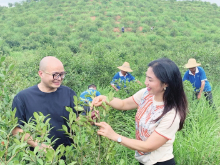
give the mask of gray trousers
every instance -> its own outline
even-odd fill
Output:
[[[206,99],[209,103],[210,106],[213,107],[214,107],[213,100],[212,92],[210,91],[208,92],[203,92],[204,95]],[[193,96],[193,100],[197,99],[199,92],[195,92],[195,95]]]

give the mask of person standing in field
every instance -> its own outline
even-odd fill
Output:
[[[211,107],[213,104],[213,98],[211,90],[211,87],[209,82],[206,76],[204,69],[202,67],[198,67],[202,64],[195,62],[197,61],[193,58],[190,58],[187,64],[185,64],[185,68],[189,69],[185,72],[185,73],[183,77],[183,81],[188,80],[192,85],[194,89],[194,95],[193,100],[195,96],[198,99],[200,99],[203,93],[210,105]]]
[[[134,71],[130,68],[130,64],[128,62],[124,62],[122,66],[116,67],[121,70],[115,74],[111,82],[111,86],[117,91],[119,91],[121,87],[120,87],[118,83],[114,82],[117,80],[121,81],[120,82],[120,84],[124,84],[124,88],[126,88],[126,81],[131,82],[131,81],[135,81],[135,77],[130,74],[129,72],[133,72]],[[140,81],[136,81],[140,84],[141,85]]]
[[[121,29],[122,33],[124,33],[124,29],[125,30],[123,26]]]
[[[135,151],[135,157],[140,163],[140,165],[175,165],[173,150],[173,145],[176,132],[181,130],[187,115],[188,107],[186,96],[183,87],[182,77],[179,69],[174,62],[167,58],[163,58],[150,62],[148,65],[148,69],[146,73],[146,78],[145,82],[146,88],[142,89],[132,96],[123,100],[115,98],[109,102],[106,101],[106,96],[101,95],[95,98],[92,103],[92,106],[100,106],[104,102],[116,109],[121,110],[128,110],[137,109],[135,120],[136,134],[136,139],[131,139],[124,136],[120,135],[113,130],[110,125],[104,122],[96,123],[94,124],[100,127],[97,133]]]

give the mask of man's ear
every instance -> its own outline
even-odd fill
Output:
[[[43,72],[39,70],[38,73],[38,74],[42,79],[42,76]]]

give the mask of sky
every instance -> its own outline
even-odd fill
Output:
[[[0,0],[0,6],[8,6],[8,2],[9,3],[21,2],[23,0]],[[203,0],[201,1],[206,1],[212,3],[216,3],[219,7],[220,5],[220,0]],[[180,1],[182,0],[178,0]]]
[[[202,1],[210,2],[211,3],[216,3],[219,7],[220,5],[220,0],[200,0]],[[176,0],[179,1],[184,1],[182,0]],[[1,1],[2,0],[0,0],[0,1]],[[199,1],[199,0],[198,0],[198,1]]]
[[[21,2],[23,0],[0,0],[0,6],[8,6],[8,3],[13,3],[14,4],[16,2]]]

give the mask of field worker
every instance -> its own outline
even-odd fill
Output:
[[[126,88],[126,81],[131,82],[129,81],[134,81],[135,79],[136,78],[132,76],[129,72],[133,72],[134,71],[130,68],[130,64],[128,62],[124,62],[122,66],[116,67],[121,70],[115,74],[111,82],[111,86],[117,91],[119,91],[120,87],[119,84],[118,84],[114,81],[119,80],[120,80],[121,84],[124,84],[124,88]],[[136,81],[140,84],[141,85],[140,81]]]
[[[97,89],[96,85],[92,84],[90,85],[89,85],[87,90],[81,93],[80,97],[81,101],[82,101],[86,104],[88,104],[84,106],[84,109],[87,113],[90,109],[89,104],[89,102],[92,102],[92,98],[90,97],[85,97],[88,95],[93,95],[97,96],[101,95],[99,91],[97,91]]]
[[[116,109],[121,110],[128,110],[137,109],[135,120],[136,134],[136,139],[131,139],[124,136],[120,135],[113,130],[110,125],[104,122],[96,123],[96,125],[100,127],[97,133],[135,151],[135,157],[140,163],[140,165],[175,165],[173,150],[173,145],[176,132],[182,129],[187,113],[188,108],[186,96],[184,92],[182,78],[179,69],[174,62],[166,58],[162,58],[151,62],[148,65],[148,69],[146,73],[146,78],[145,82],[146,88],[142,89],[132,96],[123,100],[115,98],[109,102],[106,101],[106,96],[101,95],[93,99],[92,105],[99,106],[104,102]]]
[[[61,61],[55,57],[51,56],[48,56],[43,58],[40,62],[38,74],[41,80],[39,84],[35,85],[24,90],[20,92],[14,97],[12,107],[13,111],[16,107],[16,113],[15,115],[18,119],[18,125],[12,132],[14,136],[19,132],[23,132],[20,126],[24,126],[24,123],[22,121],[28,122],[30,118],[32,118],[34,112],[42,112],[45,116],[49,114],[48,118],[51,118],[50,122],[51,128],[52,128],[48,137],[54,139],[59,138],[52,147],[55,149],[61,144],[65,146],[70,145],[73,141],[69,138],[67,136],[63,131],[59,131],[62,129],[62,124],[69,128],[64,117],[67,119],[69,118],[69,112],[64,107],[72,107],[73,112],[77,113],[75,109],[74,110],[73,96],[76,96],[75,92],[71,89],[69,87],[63,86],[61,84],[66,74],[64,67]],[[32,138],[30,134],[26,134],[25,139],[30,146],[32,146],[31,149],[32,151],[34,149],[32,147],[40,146],[40,149],[51,148],[51,147],[44,144],[40,144]]]
[[[187,64],[185,64],[185,68],[190,69],[186,71],[184,77],[183,76],[183,81],[187,80],[191,82],[192,85],[195,90],[194,91],[196,98],[199,99],[201,98],[202,93],[204,93],[204,97],[205,95],[207,101],[209,101],[210,107],[213,103],[213,100],[210,83],[209,82],[207,79],[204,69],[202,67],[198,67],[202,64],[195,62],[197,61],[193,58],[190,58]]]
[[[87,90],[81,93],[80,98],[83,102],[87,103],[92,102],[92,98],[90,97],[86,97],[86,95],[91,95],[95,94],[95,96],[97,96],[101,95],[99,91],[97,91],[97,89],[96,85],[92,84],[90,85],[89,85]]]
[[[124,33],[124,29],[125,30],[123,26],[121,29],[122,33]]]

